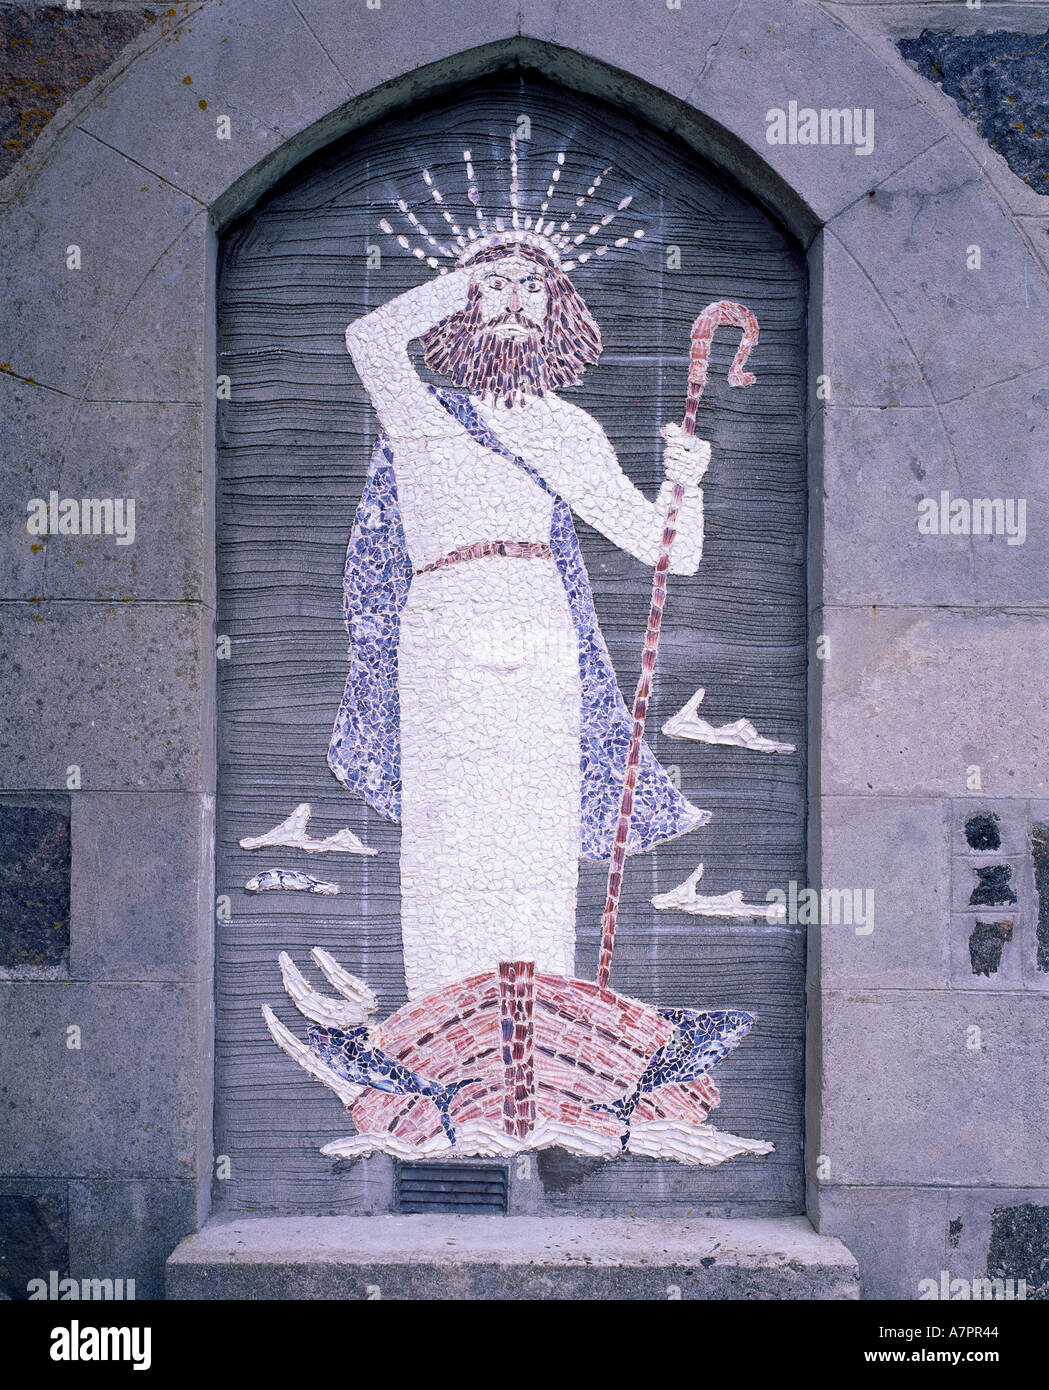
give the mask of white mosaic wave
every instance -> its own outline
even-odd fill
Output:
[[[611,1159],[623,1151],[617,1138],[553,1122],[540,1122],[525,1140],[507,1135],[485,1121],[467,1121],[457,1126],[455,1147],[442,1133],[415,1147],[390,1134],[361,1134],[340,1139],[323,1147],[320,1152],[329,1158],[354,1159],[381,1153],[407,1161],[450,1155],[496,1158],[557,1147],[581,1157]],[[672,1121],[634,1122],[626,1152],[647,1157],[669,1159],[689,1165],[714,1166],[743,1154],[765,1155],[775,1151],[771,1143],[736,1136],[707,1125],[692,1126]]]

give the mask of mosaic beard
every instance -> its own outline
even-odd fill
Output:
[[[467,308],[437,324],[422,337],[425,361],[432,370],[448,377],[456,387],[512,405],[526,395],[543,396],[546,391],[579,384],[586,367],[598,360],[602,346],[600,332],[579,294],[563,274],[547,272],[548,307],[542,327],[509,313],[487,325],[481,321],[479,293],[472,287]],[[497,330],[500,323],[519,322],[528,330],[526,334],[502,335]]]

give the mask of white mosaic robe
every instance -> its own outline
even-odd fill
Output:
[[[576,634],[562,580],[552,559],[489,556],[415,576],[402,614],[398,650],[402,793],[401,908],[405,966],[409,996],[489,968],[501,960],[534,959],[538,970],[574,974],[576,885],[580,842],[580,677]],[[466,439],[460,443],[479,490],[488,496],[483,518],[460,509],[423,531],[416,494],[431,496],[445,485],[441,466],[396,468],[407,542],[417,568],[478,537],[548,543],[554,500],[509,461]]]

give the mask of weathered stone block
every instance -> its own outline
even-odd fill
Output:
[[[6,598],[185,599],[214,603],[212,566],[206,562],[206,519],[212,510],[204,498],[200,407],[179,405],[79,403],[0,374],[0,466],[12,510],[19,519],[0,543],[0,595]],[[52,492],[58,502],[71,498],[78,503],[77,525],[82,525],[82,499],[120,499],[128,544],[114,534],[35,534],[29,530],[30,502],[36,499],[49,507],[45,527],[52,525]],[[127,525],[129,499],[134,502],[134,533]],[[63,512],[56,506],[53,522],[57,526]]]
[[[149,52],[113,80],[82,119],[81,124],[201,203],[210,203],[246,171],[280,149],[281,144],[346,101],[359,89],[350,73],[340,72],[296,7],[285,0],[252,0],[252,5],[206,5],[166,26]],[[360,16],[348,23],[345,9],[341,13],[342,24],[354,33],[368,17],[362,4]],[[219,138],[218,117],[230,118],[230,138]],[[150,110],[151,120],[142,120],[141,111]]]
[[[347,24],[345,8],[336,0],[300,0],[299,6],[305,20],[354,93],[366,93],[405,73],[404,54],[412,53],[412,67],[421,68],[429,63],[529,31],[528,17],[514,0],[493,0],[482,7],[448,6],[440,16],[421,26],[419,13],[406,6],[386,4],[370,10],[363,7],[353,23]]]
[[[689,96],[701,109],[717,112],[717,119],[757,150],[797,192],[821,220],[829,220],[943,136],[940,128],[906,88],[886,82],[884,69],[872,52],[850,40],[845,30],[808,5],[781,5],[772,14],[765,5],[744,5],[735,11],[709,56],[709,62]],[[857,155],[850,145],[776,145],[767,143],[767,112],[774,107],[785,110],[792,99],[802,109],[874,108],[874,148],[868,156]],[[691,13],[685,8],[678,15],[682,29],[691,22]]]
[[[27,527],[29,499],[36,495],[36,471],[53,435],[69,428],[75,402],[41,387],[24,383],[7,372],[0,372],[0,479],[11,510],[11,520],[0,538],[0,597],[27,599],[44,593],[45,547],[42,538],[30,534]]]
[[[819,1186],[817,1228],[823,1233],[839,1237],[856,1256],[861,1272],[861,1297],[866,1300],[916,1300],[919,1296],[919,1283],[923,1278],[937,1277],[947,1258],[949,1193],[946,1189],[894,1187],[846,1187],[830,1183]]]
[[[192,789],[207,785],[212,751],[202,745],[211,697],[201,694],[212,641],[210,615],[196,606],[96,603],[6,604],[5,622],[9,677],[19,686],[19,702],[8,702],[0,716],[0,760],[7,786],[68,787],[71,767],[79,767],[81,789]]]
[[[197,989],[187,986],[139,984],[105,985],[0,981],[3,1026],[0,1030],[0,1146],[9,1172],[19,1176],[39,1173],[110,1178],[148,1173],[156,1177],[195,1178],[200,1151],[200,1127],[210,1111],[209,1035]]]
[[[830,403],[810,424],[810,442],[822,458],[825,564],[821,575],[825,601],[846,603],[1043,604],[1049,592],[1049,532],[1037,522],[1049,505],[1049,484],[1038,460],[1049,417],[1049,374],[1036,371],[938,408],[850,408]],[[992,461],[972,441],[992,437],[996,442]],[[814,364],[813,371],[834,374],[835,366],[828,359]]]
[[[191,1181],[153,1180],[110,1181],[101,1179],[94,1181],[71,1181],[69,1191],[70,1219],[69,1248],[71,1276],[75,1278],[109,1278],[135,1281],[136,1300],[163,1298],[164,1294],[164,1262],[177,1243],[196,1228],[200,1214],[195,1186]]]
[[[936,410],[919,408],[853,408],[830,406],[810,424],[810,446],[822,458],[823,508],[823,564],[819,575],[825,604],[958,604],[977,601],[974,565],[969,539],[918,534],[919,503],[939,491],[928,480],[950,475],[953,461]]]
[[[944,805],[936,801],[914,801],[871,797],[824,797],[821,810],[821,882],[826,888],[858,888],[873,893],[873,931],[860,935],[849,925],[827,926],[821,930],[821,981],[824,988],[875,986],[890,988],[945,987],[949,974],[946,930],[948,859]]]
[[[822,773],[824,793],[874,792],[915,797],[973,793],[974,807],[985,797],[1044,795],[1049,783],[1049,742],[1044,733],[1045,654],[1049,625],[1039,616],[872,608],[854,611],[825,609],[820,623],[830,642],[830,658],[816,664],[821,685],[824,732]]]
[[[213,383],[205,378],[205,365],[213,312],[208,293],[209,258],[212,233],[207,214],[201,211],[194,216],[171,219],[168,238],[154,265],[134,289],[123,307],[111,339],[101,345],[90,385],[91,396],[101,400],[140,401],[199,407],[212,400]],[[204,429],[190,456],[193,461],[185,470],[190,487],[200,475],[201,446],[210,455],[212,436]],[[199,516],[199,502],[193,505]]]
[[[859,1275],[852,1256],[839,1240],[816,1235],[806,1218],[692,1221],[418,1215],[344,1218],[317,1217],[216,1220],[182,1243],[167,1261],[167,1296],[175,1299],[312,1298],[366,1299],[376,1286],[385,1299],[557,1300],[572,1299],[854,1299]]]
[[[600,24],[585,9],[553,0],[521,0],[517,26],[523,36],[539,38],[567,50],[562,59],[569,64],[576,52],[604,63],[615,69],[624,67],[620,45],[623,34],[629,31],[637,60],[634,69],[638,77],[684,101],[689,99],[708,65],[712,52],[735,10],[731,0],[713,0],[689,12],[671,10],[663,4],[638,7],[630,4],[630,0],[612,0],[603,10]]]
[[[889,995],[831,992],[823,994],[824,1068],[821,1144],[835,1182],[872,1184],[1021,1185],[1035,1173],[1049,1171],[1049,1141],[1043,1117],[1049,1103],[1049,1085],[1044,1064],[1044,1045],[1049,1016],[1049,1000],[1043,994],[898,992]]]
[[[923,537],[934,543],[937,560],[946,555],[949,543],[972,552],[975,602],[982,604],[1045,605],[1049,600],[1049,529],[1043,520],[1049,512],[1049,475],[1044,467],[1045,441],[1049,428],[1049,369],[1043,368],[962,396],[942,407],[943,422],[955,464],[954,475],[927,476],[928,496],[936,497],[945,489],[952,499],[991,499],[995,534],[975,534],[976,520],[988,524],[972,510],[973,536]],[[1036,309],[1016,315],[1024,336],[1033,331],[1027,316]],[[980,447],[977,441],[993,441],[989,448]],[[1032,267],[1029,278],[1037,279]]]
[[[916,356],[873,283],[835,234],[823,229],[810,250],[810,291],[814,303],[823,309],[814,322],[815,339],[810,390],[816,400],[824,399],[829,407],[930,408],[932,396]],[[826,375],[828,395],[816,396],[816,376]],[[850,314],[835,312],[837,305],[851,305]]]
[[[213,831],[213,799],[201,794],[161,793],[81,793],[74,802],[74,844],[72,966],[75,977],[96,980],[187,981],[207,978],[211,969],[211,925],[215,911],[211,891],[211,842]]]
[[[18,201],[5,210],[0,235],[4,263],[19,270],[8,291],[0,356],[14,374],[77,397],[98,398],[98,374],[109,353],[122,362],[122,341],[136,318],[136,295],[186,227],[203,216],[201,204],[77,128],[61,140]],[[159,382],[168,380],[163,364],[170,345],[160,333],[151,346],[150,365]],[[126,400],[137,385],[143,391],[139,399],[164,399],[164,393],[126,376],[116,398]],[[79,268],[71,268],[72,248],[79,248]],[[141,128],[153,128],[153,122],[138,121]],[[188,280],[191,266],[179,272]]]
[[[833,219],[829,229],[871,278],[913,350],[937,402],[957,401],[971,391],[1044,367],[1044,325],[1049,299],[1040,278],[1031,273],[1025,240],[991,194],[978,169],[954,142],[940,138],[937,144],[882,181],[872,178],[868,186],[875,195],[859,197]],[[980,269],[967,268],[967,253],[972,245],[981,248]]]

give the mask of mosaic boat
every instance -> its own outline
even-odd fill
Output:
[[[323,1148],[330,1157],[355,1158],[377,1151],[403,1157],[499,1155],[556,1146],[584,1156],[612,1157],[624,1151],[694,1163],[715,1163],[741,1152],[770,1153],[772,1146],[718,1132],[705,1122],[721,1097],[705,1070],[737,1045],[753,1023],[751,1014],[656,1009],[590,981],[534,972],[532,962],[500,962],[497,970],[468,977],[408,1003],[381,1022],[347,1032],[327,1021],[311,1029],[308,1049],[265,1010],[271,1033],[281,1047],[340,1095],[358,1132]],[[696,1029],[682,1030],[682,1021],[712,1020],[705,1051],[695,1050]],[[325,1012],[303,999],[300,986],[292,995],[301,1011],[317,1018]],[[357,1059],[356,1069],[343,1064],[349,1054]]]

